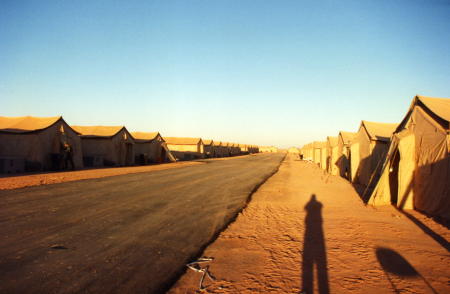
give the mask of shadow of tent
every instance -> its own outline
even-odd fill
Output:
[[[395,251],[388,248],[381,247],[377,247],[375,251],[377,259],[384,271],[392,287],[396,293],[401,293],[396,287],[389,274],[392,274],[399,277],[408,278],[421,278],[433,293],[437,293],[434,289],[424,277],[403,257]]]
[[[347,157],[344,155],[342,155],[336,160],[335,165],[337,166],[338,170],[338,174],[342,177],[349,180],[350,178],[350,170],[349,161]]]
[[[359,184],[362,185],[363,189],[357,190],[362,200],[366,203],[369,199],[372,192],[381,175],[383,164],[386,158],[388,150],[389,144],[382,142],[377,141],[372,151],[369,155],[362,159],[361,159],[356,172],[355,184]]]
[[[376,255],[378,260],[384,271],[394,274],[398,276],[407,277],[412,277],[419,276],[419,274],[409,262],[396,252],[388,248],[378,247],[376,250]]]

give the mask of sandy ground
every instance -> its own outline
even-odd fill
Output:
[[[164,164],[141,166],[123,167],[88,169],[73,171],[54,172],[23,175],[8,177],[0,177],[0,190],[7,190],[27,187],[75,181],[88,179],[108,177],[113,176],[136,173],[155,171],[190,166],[198,164],[202,164],[202,162],[190,161],[185,161],[181,162],[177,162]]]
[[[357,293],[450,293],[449,230],[416,212],[402,213],[389,206],[377,208],[364,206],[352,186],[341,177],[326,175],[317,166],[288,157],[281,166],[279,172],[267,181],[255,194],[247,207],[238,217],[204,252],[203,256],[212,257],[213,261],[197,264],[198,269],[207,268],[215,280],[205,277],[203,290],[199,291],[199,283],[203,273],[188,269],[168,293]]]

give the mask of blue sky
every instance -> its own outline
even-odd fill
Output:
[[[156,130],[167,136],[196,136],[228,141],[285,147],[302,145],[313,140],[324,140],[327,135],[337,135],[339,130],[356,131],[361,120],[388,122],[400,122],[415,94],[450,98],[450,1],[440,0],[319,1],[27,1],[0,0],[0,116],[48,116],[63,115],[69,124],[100,125],[125,125],[129,130],[150,131]]]

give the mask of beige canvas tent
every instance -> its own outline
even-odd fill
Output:
[[[223,155],[222,142],[218,141],[213,141],[213,147],[214,157],[223,157]]]
[[[204,147],[203,142],[201,138],[175,137],[164,137],[164,141],[165,140],[169,149],[175,157],[179,160],[189,160],[196,159],[205,158]]]
[[[278,148],[273,146],[263,146],[259,147],[259,152],[270,153],[274,153],[278,152]]]
[[[309,143],[305,145],[304,145],[301,150],[301,153],[303,160],[308,160],[313,161],[314,157],[314,143]]]
[[[294,147],[290,147],[288,150],[288,153],[296,155],[300,154],[300,150],[298,148]]]
[[[235,156],[240,155],[240,149],[239,144],[235,143],[232,143],[230,151],[232,156]]]
[[[249,154],[249,146],[244,144],[239,144],[240,152],[242,154]]]
[[[249,152],[253,154],[254,153],[259,153],[260,151],[260,146],[254,145],[250,145],[249,150]]]
[[[351,166],[352,182],[366,186],[371,182],[371,178],[377,178],[379,175],[379,171],[387,152],[392,134],[398,125],[399,124],[362,121],[358,131],[355,136],[350,147],[351,153]]]
[[[315,141],[314,143],[313,141],[313,162],[317,164],[320,167],[322,167],[322,162],[326,163],[326,154],[322,154],[325,152],[326,152],[326,142]]]
[[[338,173],[338,137],[327,136],[327,158],[326,160],[327,172],[333,175],[337,175]]]
[[[449,221],[450,217],[450,99],[415,96],[405,117],[393,134],[392,142],[382,168],[382,174],[369,200],[369,204],[378,205],[392,204],[400,208],[410,209],[414,208],[430,215],[443,217]]]
[[[356,133],[340,131],[339,133],[338,140],[337,156],[338,160],[337,162],[338,172],[340,176],[350,180],[350,150],[351,142],[356,134]]]
[[[215,155],[214,141],[212,140],[203,139],[204,150],[205,156],[209,158],[213,157],[217,157]]]
[[[53,117],[36,117],[26,116],[24,117],[0,117],[0,173],[13,173],[29,171],[56,170],[61,169],[67,164],[66,168],[72,168],[70,163],[63,158],[67,146],[70,146],[70,151],[73,162],[75,168],[83,168],[81,144],[77,132],[68,125],[61,116]]]
[[[227,157],[231,155],[231,143],[227,142],[222,142],[222,151],[223,157]]]
[[[175,157],[173,156],[168,148],[166,143],[162,137],[159,132],[132,132],[131,135],[133,136],[135,143],[134,147],[135,163],[143,165],[150,163],[154,163],[171,162],[176,161]]]
[[[84,165],[92,167],[105,166],[126,166],[134,164],[134,139],[124,126],[72,126],[72,128],[80,134],[82,146]]]

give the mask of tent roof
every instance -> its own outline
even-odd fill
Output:
[[[83,136],[102,137],[110,137],[114,136],[118,133],[123,129],[126,127],[122,126],[71,126],[72,128]]]
[[[337,146],[338,142],[338,137],[330,136],[327,137],[327,143],[328,141],[331,147]]]
[[[37,131],[45,129],[51,126],[63,118],[61,116],[49,117],[34,117],[30,116],[16,117],[6,117],[0,116],[0,131],[6,132],[17,133],[23,133]]]
[[[202,138],[198,138],[180,137],[164,137],[164,141],[165,140],[167,144],[180,145],[196,145],[203,140],[200,139]]]
[[[159,132],[131,132],[132,137],[139,140],[144,140],[151,141],[157,138],[159,134]]]
[[[396,129],[398,125],[399,124],[391,123],[383,123],[364,121],[364,119],[361,123],[360,129],[363,125],[371,140],[385,141],[389,141],[391,136]]]
[[[450,122],[450,99],[448,98],[439,98],[420,96],[416,96],[413,100],[412,105],[411,103],[410,111],[416,105],[420,102],[433,113],[442,119],[448,122]]]
[[[342,131],[340,131],[339,135],[342,137],[344,144],[347,144],[351,142],[356,134],[357,133]]]
[[[314,141],[313,144],[313,148],[321,148],[326,147],[326,142],[318,141]]]
[[[213,144],[213,140],[211,139],[209,140],[202,140],[205,146],[206,145],[212,145]]]

